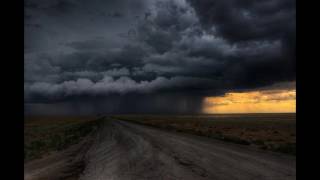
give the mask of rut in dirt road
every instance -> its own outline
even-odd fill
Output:
[[[243,146],[226,143],[206,138],[190,135],[168,132],[149,127],[121,121],[108,122],[101,129],[96,138],[86,157],[86,167],[79,180],[98,180],[102,179],[119,180],[125,180],[134,179],[141,180],[145,179],[154,180],[168,180],[172,179],[191,180],[211,179],[218,180],[230,180],[234,179],[247,180],[254,179],[287,180],[296,179],[296,162],[295,158],[280,154],[253,150]]]

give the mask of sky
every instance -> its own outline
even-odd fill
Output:
[[[259,1],[241,0],[120,0],[116,1],[106,0],[25,0],[24,31],[25,36],[24,51],[24,78],[25,114],[86,114],[121,113],[190,113],[285,112],[295,112],[296,50],[296,11],[295,0],[263,0]]]

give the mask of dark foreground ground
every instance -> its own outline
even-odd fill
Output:
[[[296,160],[294,156],[290,156],[282,153],[275,153],[258,149],[248,146],[225,142],[210,138],[197,136],[183,133],[171,132],[151,127],[118,120],[107,120],[94,135],[88,136],[80,143],[59,153],[50,155],[49,157],[29,162],[25,164],[25,179],[77,179],[86,180],[111,179],[115,180],[144,179],[166,180],[175,179],[188,180],[203,179],[228,180],[237,179],[244,180],[257,179],[261,180],[266,179],[278,180],[287,179],[296,179]]]

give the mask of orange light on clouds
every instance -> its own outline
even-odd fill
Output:
[[[277,113],[296,112],[296,90],[263,90],[259,91],[255,91],[238,93],[228,93],[223,96],[215,97],[208,97],[204,99],[203,106],[203,112],[208,114],[215,113],[273,113]]]

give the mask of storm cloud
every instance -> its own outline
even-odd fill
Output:
[[[132,99],[141,98],[139,112],[143,109],[148,109],[143,103],[149,104],[159,97],[170,100],[174,106],[181,107],[181,104],[193,104],[194,113],[199,111],[202,97],[220,95],[226,92],[261,88],[275,84],[295,81],[296,47],[295,15],[296,11],[294,0],[235,1],[209,0],[128,0],[112,1],[56,0],[46,1],[26,0],[25,7],[25,104],[66,102],[71,103],[78,99],[96,102],[95,98],[105,99],[102,104],[106,107],[108,112],[123,112],[128,109],[122,105],[115,108],[108,104],[106,99],[114,99],[110,103],[118,104],[118,99]],[[149,112],[168,112],[168,109],[154,105],[149,108]],[[177,112],[187,111],[192,112],[191,108],[176,108]],[[174,94],[181,94],[175,101],[171,101]]]

